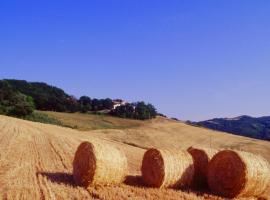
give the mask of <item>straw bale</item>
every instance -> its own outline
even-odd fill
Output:
[[[154,149],[150,149],[145,152],[143,159],[141,170],[143,179],[146,184],[151,187],[162,188],[185,188],[190,186],[192,182],[194,171],[193,161],[191,156],[188,152],[184,151],[174,151]]]
[[[100,185],[117,184],[123,182],[126,176],[127,172],[127,161],[126,157],[124,153],[118,149],[112,146],[107,144],[103,144],[96,142],[92,143],[88,142],[82,142],[79,146],[75,154],[73,165],[73,176],[76,184],[86,187],[93,185]]]
[[[216,154],[212,159],[209,164],[208,169],[208,183],[211,190],[216,194],[226,197],[230,198],[237,197],[245,197],[258,196],[262,194],[267,188],[270,182],[270,169],[269,164],[266,159],[260,156],[255,155],[250,153],[237,151],[227,150],[223,150]]]

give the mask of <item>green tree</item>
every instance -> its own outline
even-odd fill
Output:
[[[101,101],[104,101],[102,102],[103,106],[104,111],[105,109],[110,110],[113,108],[113,101],[109,98],[107,98]]]
[[[147,104],[147,105],[143,102],[136,102],[138,103],[128,104],[122,105],[111,111],[110,114],[111,114],[118,117],[125,118],[129,118],[133,119],[144,120],[154,118],[157,116],[157,112],[155,107],[151,104]]]
[[[134,118],[134,106],[131,104],[124,104],[126,105],[122,105],[117,107],[113,110],[111,112],[112,115],[123,118]]]
[[[26,116],[30,114],[34,111],[35,108],[34,103],[32,97],[24,95],[24,94],[17,92],[13,97],[10,107],[8,107],[7,112],[8,115],[16,116],[21,117]]]
[[[79,102],[79,105],[80,109],[79,107],[80,112],[84,113],[91,110],[92,108],[91,103],[92,105],[92,101],[90,97],[86,96],[81,96],[78,102]]]

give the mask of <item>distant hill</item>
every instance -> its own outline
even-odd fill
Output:
[[[197,125],[211,129],[230,133],[234,134],[253,138],[266,140],[270,141],[270,116],[256,118],[248,116],[239,116],[241,117],[231,118],[217,118],[205,121],[202,121],[194,123],[193,124]]]

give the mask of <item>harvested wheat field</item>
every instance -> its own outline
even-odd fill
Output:
[[[245,138],[194,127],[162,118],[158,118],[137,127],[127,129],[101,130],[83,132],[61,127],[31,122],[8,117],[4,116],[0,116],[0,199],[93,199],[184,199],[224,199],[204,192],[185,191],[170,189],[155,189],[145,187],[140,177],[141,162],[146,149],[150,147],[180,149],[186,150],[189,146],[195,146],[199,144],[205,147],[242,149],[256,153],[266,157],[270,162],[270,146],[268,142]],[[75,184],[72,174],[74,156],[78,147],[83,141],[96,142],[117,147],[126,154],[128,165],[127,177],[124,183],[116,185],[104,186],[91,186],[86,189]],[[264,197],[270,196],[269,191]],[[211,143],[208,138],[212,138]]]

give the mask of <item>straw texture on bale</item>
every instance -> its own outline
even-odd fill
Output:
[[[245,197],[258,196],[262,194],[267,188],[269,184],[270,180],[270,171],[269,164],[263,157],[254,155],[250,153],[237,151],[227,150],[223,150],[216,154],[212,159],[209,164],[208,169],[208,183],[211,190],[216,194],[226,197],[230,198],[237,197]]]
[[[217,150],[208,148],[199,148],[189,147],[187,150],[191,155],[193,159],[194,167],[195,170],[194,175],[192,186],[195,188],[205,188],[208,186],[207,181],[207,171],[208,165],[213,156],[218,152]]]
[[[125,154],[121,151],[114,147],[109,145],[101,144],[96,142],[92,143],[88,142],[82,142],[79,146],[75,154],[75,157],[73,163],[73,176],[76,184],[86,187],[94,185],[99,185],[118,184],[124,181],[127,173],[127,160]]]
[[[141,168],[142,174],[143,179],[146,184],[151,187],[162,188],[185,188],[190,186],[192,182],[194,171],[193,161],[191,156],[188,152],[184,151],[173,151],[153,149],[149,149],[144,155]]]

